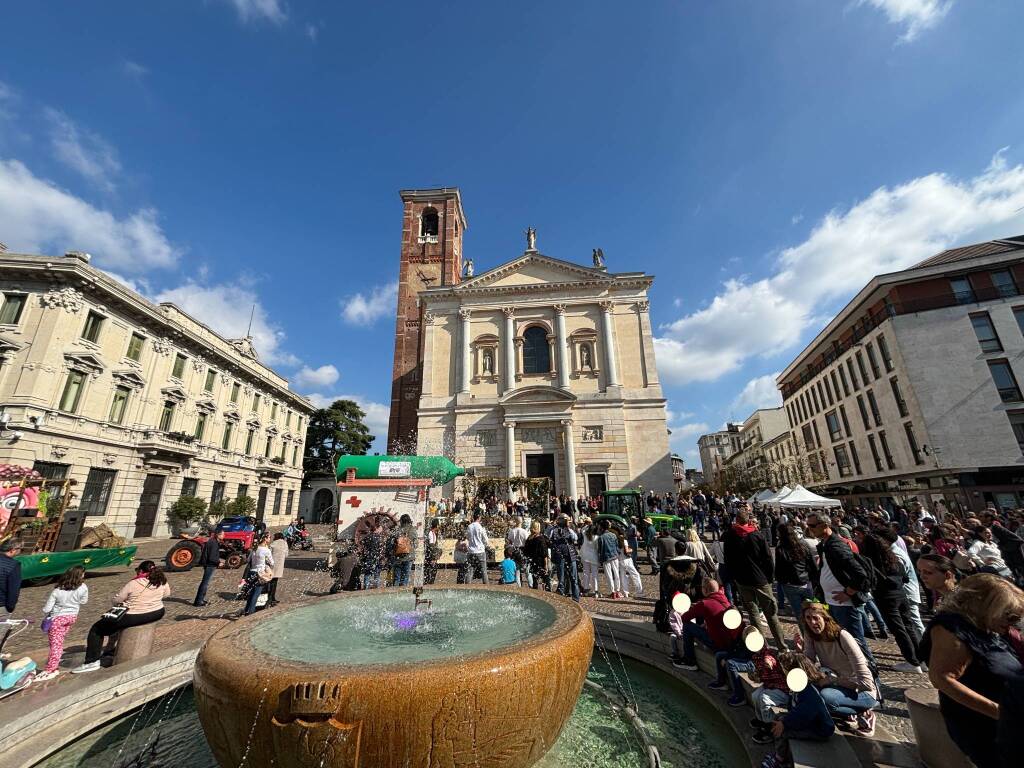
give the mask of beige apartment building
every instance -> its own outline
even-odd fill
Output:
[[[724,467],[731,456],[740,450],[740,424],[728,424],[726,429],[703,435],[698,438],[698,449],[704,481],[712,486],[716,485]]]
[[[818,491],[854,504],[902,504],[912,500],[978,510],[990,502],[1007,508],[1024,505],[1024,396],[1018,383],[1024,372],[1024,237],[1012,237],[945,251],[908,269],[873,278],[779,376],[778,383],[798,451],[823,478]]]
[[[128,538],[165,535],[169,530],[168,507],[181,495],[196,495],[211,502],[247,495],[257,500],[258,516],[279,525],[296,513],[301,478],[305,431],[312,404],[288,389],[287,381],[261,362],[249,339],[225,339],[172,304],[154,304],[90,265],[87,254],[71,253],[58,257],[0,253],[0,462],[33,467],[49,479],[76,479],[74,504],[84,513],[86,526],[102,522]]]

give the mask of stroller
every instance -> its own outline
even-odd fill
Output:
[[[0,621],[0,629],[4,629],[0,643],[0,699],[5,698],[29,686],[35,678],[36,663],[30,657],[24,657],[15,661],[7,662],[2,652],[3,648],[10,637],[17,635],[24,631],[31,622],[27,620],[8,619]]]

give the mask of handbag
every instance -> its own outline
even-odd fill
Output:
[[[115,621],[121,618],[126,613],[128,609],[126,605],[114,605],[101,616],[104,619]]]
[[[273,571],[269,566],[264,566],[261,570],[257,572],[257,576],[261,584],[267,584],[274,579]]]
[[[53,618],[49,615],[45,616],[40,625],[41,632],[48,633],[52,625]]]

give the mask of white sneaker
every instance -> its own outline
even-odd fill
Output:
[[[894,670],[899,672],[921,674],[923,673],[921,666],[909,664],[911,663],[904,661],[894,665]]]
[[[38,683],[38,681],[44,681],[52,679],[56,677],[60,674],[59,670],[55,671],[43,671],[35,675],[35,679]]]
[[[71,670],[72,674],[86,673],[99,670],[102,667],[99,660],[89,663],[85,663]]]

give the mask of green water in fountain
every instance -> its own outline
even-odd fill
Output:
[[[687,686],[646,665],[628,660],[613,659],[611,666],[595,655],[588,677],[614,693],[620,684],[636,693],[641,716],[654,743],[659,747],[663,768],[726,768],[748,764],[747,754],[721,715]],[[137,711],[92,732],[39,764],[35,768],[174,768],[218,768],[204,738],[194,705],[190,686],[167,694]],[[534,768],[648,768],[645,754],[635,731],[609,704],[605,698],[585,687],[558,741]]]
[[[257,650],[272,656],[309,663],[366,665],[430,661],[493,651],[519,644],[551,627],[555,620],[555,609],[547,603],[519,592],[507,592],[438,589],[425,591],[423,597],[433,602],[414,611],[412,591],[397,593],[376,593],[372,591],[345,599],[326,601],[268,617],[252,630],[251,642]]]

